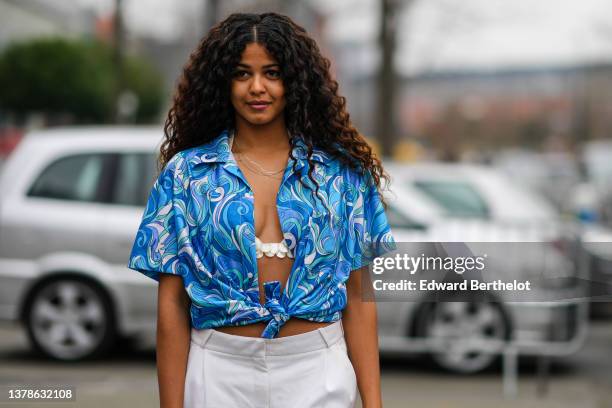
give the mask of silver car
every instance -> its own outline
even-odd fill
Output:
[[[99,355],[110,348],[119,335],[131,336],[141,333],[153,333],[155,328],[156,283],[146,277],[127,269],[126,264],[147,195],[152,185],[156,167],[154,153],[163,135],[159,128],[61,128],[30,133],[24,138],[3,166],[0,183],[3,193],[0,199],[0,318],[22,321],[34,347],[45,354],[58,359],[72,360]]]

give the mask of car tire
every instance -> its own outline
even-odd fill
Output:
[[[63,361],[75,361],[95,358],[105,355],[110,349],[116,338],[116,331],[111,304],[105,293],[96,285],[85,279],[74,277],[63,277],[47,281],[39,285],[31,292],[24,310],[24,322],[29,339],[35,350],[50,358]]]
[[[422,304],[416,316],[416,336],[444,343],[444,352],[430,352],[427,357],[430,361],[443,370],[458,374],[475,374],[491,368],[498,361],[501,346],[492,352],[486,352],[479,348],[477,342],[481,340],[491,340],[498,341],[502,344],[511,337],[511,326],[508,318],[501,304],[493,301],[451,301],[447,302],[427,302]]]

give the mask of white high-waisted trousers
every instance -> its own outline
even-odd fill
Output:
[[[191,340],[185,384],[184,408],[353,408],[356,400],[357,391],[356,374],[347,353],[342,321],[338,320],[330,325],[302,334],[271,339],[233,335],[210,329],[197,330],[192,328]]]

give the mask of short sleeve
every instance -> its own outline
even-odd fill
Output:
[[[396,245],[375,181],[370,172],[366,170],[365,174],[356,178],[356,187],[349,211],[349,244],[352,250],[351,270],[358,269],[369,264],[377,257],[396,249]]]
[[[185,224],[184,210],[185,206],[184,199],[186,195],[180,177],[181,173],[177,167],[177,161],[176,157],[168,162],[155,181],[148,198],[139,228],[138,228],[129,259],[128,268],[138,271],[159,282],[160,273],[183,275],[183,269],[179,261],[179,237],[184,232]]]

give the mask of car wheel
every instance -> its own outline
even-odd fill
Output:
[[[107,351],[113,343],[115,338],[115,330],[111,306],[103,292],[87,281],[76,278],[63,278],[50,281],[37,288],[31,295],[24,315],[26,327],[30,341],[38,351],[49,357],[60,360],[80,360],[98,356]]]
[[[469,302],[432,302],[424,304],[418,317],[417,324],[419,335],[443,343],[445,352],[432,352],[429,357],[438,366],[443,369],[454,373],[471,374],[485,370],[494,364],[501,349],[501,346],[490,351],[483,351],[482,343],[492,340],[502,342],[509,338],[511,328],[507,318],[500,304],[495,302],[485,301],[477,302],[471,301]]]

